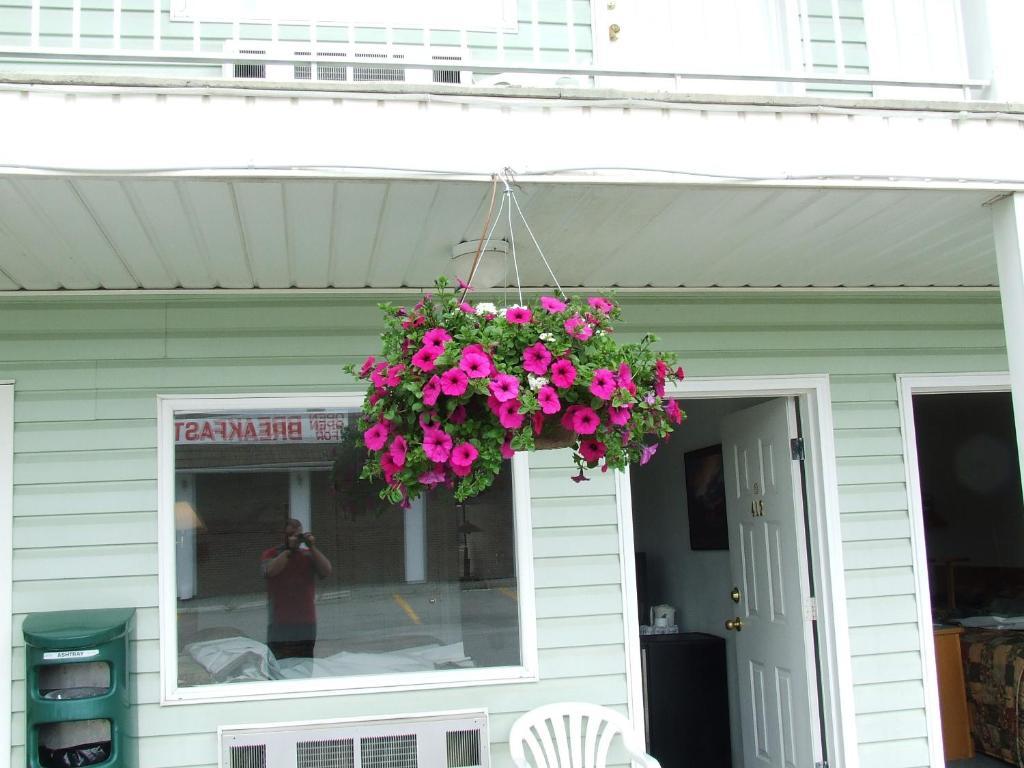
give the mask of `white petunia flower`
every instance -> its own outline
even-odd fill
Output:
[[[556,338],[554,334],[547,332],[539,334],[539,340],[549,343],[555,342]]]
[[[493,303],[483,302],[476,305],[476,314],[480,315],[493,314],[497,314],[497,308]]]
[[[528,374],[528,380],[529,388],[533,391],[537,391],[549,384],[548,379],[542,376],[537,376],[533,374]]]

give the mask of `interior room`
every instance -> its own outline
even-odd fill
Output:
[[[649,748],[665,768],[686,765],[728,768],[734,764],[731,755],[742,755],[733,634],[725,630],[725,622],[735,616],[737,607],[729,597],[733,584],[723,498],[714,498],[718,493],[700,494],[709,477],[721,472],[721,422],[726,416],[768,400],[759,398],[685,400],[686,421],[646,465],[631,468],[631,480],[642,650],[647,666],[645,674]],[[658,684],[673,679],[685,692]],[[662,728],[663,719],[672,724]]]
[[[1011,396],[1007,391],[916,395],[913,400],[923,519],[933,620],[945,758],[949,766],[980,768],[1018,766],[1024,750],[1024,689],[1024,516]]]

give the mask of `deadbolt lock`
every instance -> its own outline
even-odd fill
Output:
[[[610,41],[615,41],[618,39],[621,28],[619,24],[611,24],[608,29]]]
[[[741,593],[738,587],[734,587],[730,593],[730,597],[734,603],[739,603],[741,598]]]
[[[725,628],[729,631],[734,631],[738,632],[742,630],[743,626],[743,622],[740,617],[736,617],[731,619],[726,620],[725,624]]]

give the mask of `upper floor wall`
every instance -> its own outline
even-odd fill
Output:
[[[1019,28],[1024,12],[1014,0],[615,0],[447,0],[426,4],[403,0],[293,0],[285,4],[268,0],[0,0],[0,74],[101,75],[237,81],[407,82],[428,87],[496,85],[724,94],[855,96],[859,98],[933,100],[1016,99],[1022,54],[1004,30]]]

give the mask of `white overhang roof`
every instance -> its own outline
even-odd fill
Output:
[[[0,290],[387,289],[427,286],[448,267],[453,244],[478,238],[490,192],[489,174],[509,165],[520,172],[520,198],[533,228],[563,284],[600,287],[879,286],[993,286],[997,279],[988,200],[1024,188],[1024,153],[1019,152],[1024,107],[988,104],[939,105],[831,103],[789,98],[707,99],[574,93],[419,93],[383,88],[375,92],[233,88],[208,84],[5,82],[0,81]],[[524,285],[540,285],[550,280],[519,232]]]
[[[490,182],[436,180],[77,178],[10,176],[0,179],[0,290],[388,288],[429,286],[438,274],[449,273],[453,245],[479,237],[491,188]],[[526,217],[563,285],[640,287],[775,286],[990,286],[997,282],[990,213],[983,205],[992,193],[975,191],[757,188],[526,182],[517,191]],[[547,273],[522,228],[516,229],[517,249],[524,285],[551,284]]]

